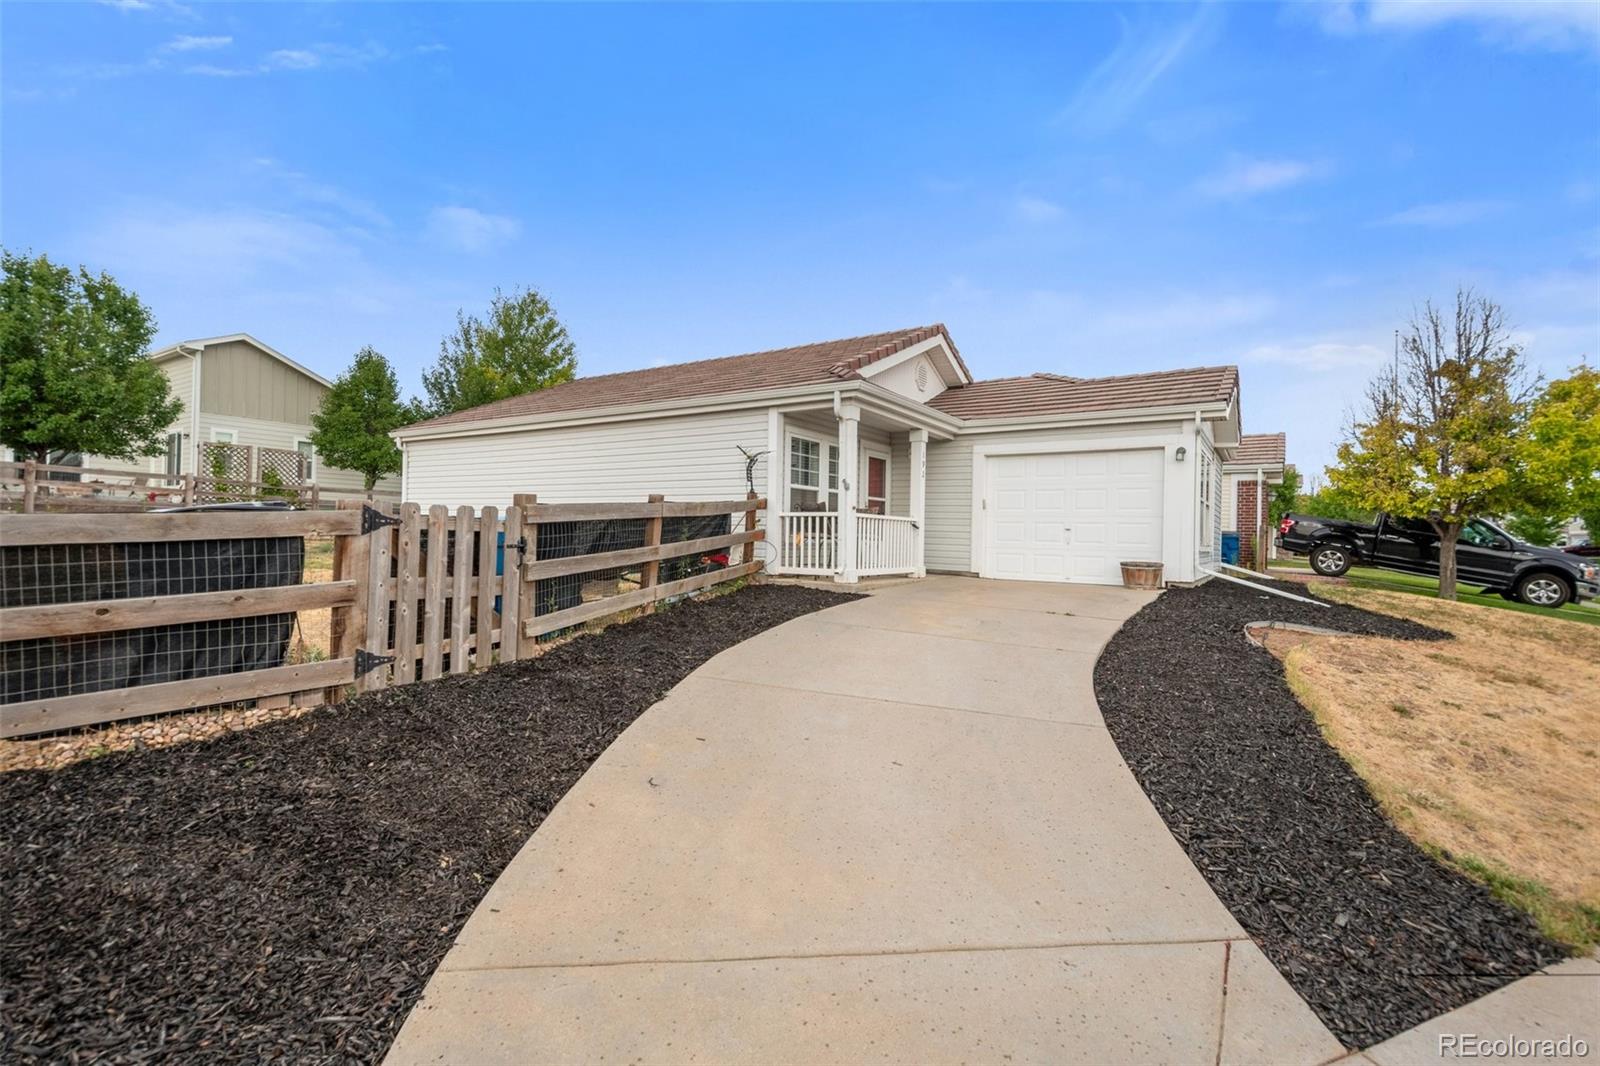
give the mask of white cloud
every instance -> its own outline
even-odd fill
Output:
[[[391,226],[390,218],[372,201],[349,193],[331,184],[319,181],[272,158],[264,157],[253,160],[251,164],[255,172],[270,179],[275,189],[287,194],[297,204],[329,208],[338,215],[366,226],[385,229]]]
[[[1450,24],[1475,25],[1484,42],[1519,49],[1578,50],[1600,50],[1600,5],[1588,0],[1376,0],[1362,3],[1346,0],[1321,7],[1319,20],[1326,31],[1345,35],[1362,31],[1422,31]]]
[[[1434,228],[1449,228],[1468,224],[1485,219],[1504,210],[1505,205],[1497,201],[1479,200],[1464,201],[1450,201],[1419,205],[1397,212],[1379,221],[1378,225],[1403,226],[1416,226]]]
[[[1061,205],[1041,197],[1029,195],[1019,195],[1014,204],[1014,209],[1018,217],[1026,222],[1040,224],[1056,221],[1062,218],[1065,212]]]
[[[1169,70],[1173,68],[1190,49],[1205,42],[1221,20],[1221,5],[1202,4],[1182,23],[1157,27],[1134,26],[1122,18],[1120,42],[1084,81],[1060,118],[1085,133],[1103,133],[1116,128],[1129,118],[1141,100]]]
[[[1312,162],[1289,159],[1256,159],[1237,157],[1223,170],[1198,182],[1197,188],[1203,195],[1220,199],[1241,199],[1296,185],[1319,175],[1324,168]]]
[[[521,224],[513,218],[485,213],[469,207],[451,205],[434,208],[429,214],[426,230],[428,237],[435,242],[463,252],[480,252],[513,240],[520,234]]]
[[[192,9],[174,0],[97,0],[101,5],[113,8],[124,13],[147,12],[157,11],[186,18],[193,17],[194,13]]]
[[[280,49],[268,54],[263,63],[264,69],[281,70],[310,70],[322,65],[322,57],[315,51],[308,49]]]
[[[196,64],[185,68],[183,73],[198,76],[227,78],[246,77],[254,76],[260,72],[259,68],[247,67],[224,67],[212,64]]]
[[[1379,347],[1371,344],[1330,341],[1321,341],[1303,344],[1265,344],[1249,348],[1240,358],[1240,362],[1281,364],[1313,371],[1327,371],[1369,367],[1381,362],[1387,354]]]
[[[179,35],[162,46],[161,50],[167,52],[183,52],[216,50],[230,46],[233,41],[233,37],[224,35],[212,36]]]

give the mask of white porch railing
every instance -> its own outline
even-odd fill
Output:
[[[838,514],[829,512],[784,512],[778,514],[781,534],[777,539],[777,569],[788,573],[832,575],[838,571]]]
[[[831,512],[782,512],[777,515],[779,525],[774,571],[799,574],[835,575],[840,570],[838,514]],[[914,573],[917,569],[918,536],[914,520],[908,517],[859,513],[855,515],[857,540],[857,572],[862,576]]]
[[[864,576],[911,573],[916,569],[917,532],[913,518],[907,517],[857,513],[857,571]]]

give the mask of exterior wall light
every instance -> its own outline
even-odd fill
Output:
[[[1175,451],[1175,458],[1177,462],[1184,462],[1187,454],[1187,449],[1183,446],[1179,446]]]

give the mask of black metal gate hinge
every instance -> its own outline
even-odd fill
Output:
[[[380,528],[400,525],[400,519],[395,516],[389,516],[365,503],[362,508],[360,529],[361,535],[369,534]]]
[[[395,656],[382,656],[371,653],[358,647],[355,652],[354,676],[359,678],[380,666],[392,663],[396,660]]]

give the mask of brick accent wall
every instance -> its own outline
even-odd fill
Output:
[[[1238,532],[1240,539],[1240,565],[1250,569],[1264,570],[1264,559],[1257,551],[1256,537],[1260,520],[1258,510],[1257,484],[1254,478],[1240,478],[1237,483],[1236,510]]]

